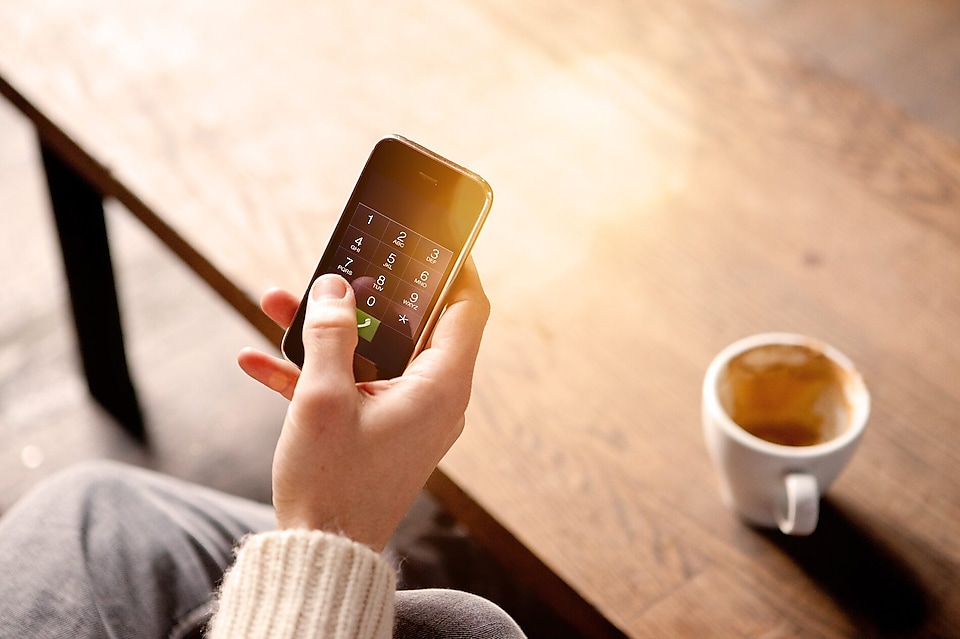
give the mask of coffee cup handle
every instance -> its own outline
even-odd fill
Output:
[[[819,511],[819,490],[816,478],[812,475],[804,473],[792,473],[784,476],[784,483],[786,495],[785,503],[779,508],[776,516],[779,529],[785,534],[803,536],[811,534],[817,526]]]

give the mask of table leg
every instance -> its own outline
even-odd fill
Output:
[[[54,150],[41,141],[41,153],[62,252],[83,367],[91,395],[118,420],[127,432],[141,440],[145,438],[143,418],[128,368],[124,348],[120,315],[105,223],[102,195],[74,170],[64,162]]]

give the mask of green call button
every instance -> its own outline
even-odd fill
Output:
[[[357,325],[359,337],[369,342],[373,340],[375,334],[381,322],[375,318],[358,309],[356,312],[357,314]]]

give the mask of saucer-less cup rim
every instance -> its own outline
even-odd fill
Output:
[[[796,333],[780,332],[769,332],[750,336],[734,342],[720,352],[709,366],[703,388],[703,400],[710,414],[715,418],[718,425],[730,436],[743,445],[771,455],[799,460],[817,458],[850,445],[859,438],[867,423],[870,409],[870,398],[862,377],[850,359],[837,349],[818,339]],[[836,437],[825,442],[806,446],[792,446],[770,442],[748,432],[736,423],[730,416],[721,401],[718,386],[719,377],[734,358],[753,349],[772,345],[803,346],[822,353],[839,365],[848,375],[847,383],[851,386],[848,396],[851,403],[851,420],[846,430]]]

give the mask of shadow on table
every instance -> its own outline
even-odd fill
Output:
[[[763,531],[766,537],[785,552],[843,608],[858,623],[868,623],[882,636],[910,635],[921,630],[931,618],[933,603],[923,584],[896,551],[861,527],[828,499],[821,503],[820,519],[816,531],[808,537],[791,537],[775,531]]]

